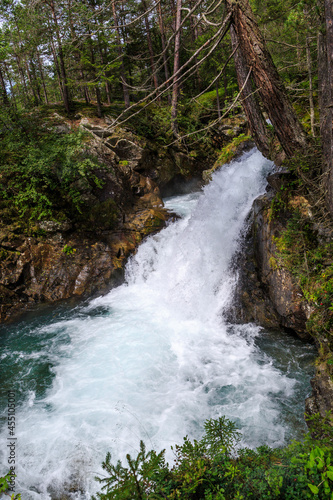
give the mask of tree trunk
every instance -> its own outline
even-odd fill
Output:
[[[314,104],[313,95],[313,88],[312,69],[311,54],[310,49],[309,36],[307,33],[306,38],[306,46],[307,66],[309,82],[309,95],[310,115],[311,133],[314,138],[315,136],[315,130],[314,126],[315,118]]]
[[[26,60],[24,60],[26,71],[30,85],[31,90],[33,98],[34,105],[38,107],[39,103],[38,97],[36,93],[34,82],[32,77],[28,63]]]
[[[217,107],[218,117],[220,120],[221,116],[221,110],[219,94],[219,79],[217,79],[215,84],[216,86],[216,93]]]
[[[159,87],[156,71],[154,59],[154,54],[151,36],[150,31],[150,27],[148,17],[146,14],[144,17],[145,23],[147,40],[148,48],[150,56],[150,61],[152,74],[154,85],[155,90]],[[147,5],[145,1],[146,0],[142,0],[142,5],[145,11],[147,11]]]
[[[104,72],[105,78],[105,87],[108,104],[111,105],[112,101],[112,91],[111,86],[109,80],[110,76],[111,76],[109,71],[105,70]],[[98,44],[101,61],[104,67],[107,65],[107,58],[103,50],[102,44],[101,43],[99,35],[98,37]]]
[[[86,84],[85,86],[85,78],[84,73],[82,67],[80,70],[80,77],[83,83],[83,93],[85,101],[87,105],[90,104],[90,99],[88,91],[88,88]]]
[[[100,90],[98,84],[96,68],[95,63],[95,56],[92,41],[90,29],[88,29],[88,40],[90,53],[92,77],[95,83],[95,92],[97,104],[97,114],[100,119],[102,116],[102,107]]]
[[[323,159],[324,180],[326,196],[326,204],[333,217],[333,137],[332,130],[333,108],[332,96],[333,73],[333,7],[331,1],[324,0],[323,6],[324,8],[324,14],[323,25],[325,22],[326,28],[325,33],[319,32],[318,39],[318,63],[319,93],[320,125],[320,132],[322,141]]]
[[[21,65],[20,59],[17,53],[14,50],[14,53],[18,69],[18,72],[20,76],[21,82],[23,86],[23,100],[25,105],[27,105],[28,102],[29,104],[29,97],[27,88],[25,80],[25,77],[23,69]]]
[[[169,78],[169,74],[167,58],[166,47],[166,42],[162,12],[161,5],[159,2],[157,6],[158,11],[158,15],[159,25],[161,36],[161,40],[163,55],[163,62],[165,77],[166,82]],[[168,94],[168,101],[170,105],[171,103],[171,98],[169,92]]]
[[[71,106],[69,90],[65,65],[63,50],[60,36],[58,23],[53,0],[48,3],[51,10],[55,28],[55,32],[58,46],[59,64],[62,84],[62,92],[64,105],[67,113],[70,113]]]
[[[193,16],[191,16],[190,19],[190,30],[192,42],[194,47],[196,47],[196,43],[198,36],[198,32],[197,27],[195,23],[193,23]],[[197,92],[200,92],[201,88],[201,80],[199,67],[196,67],[196,84]],[[189,2],[189,6],[192,11],[193,4],[193,1],[191,0]],[[194,60],[194,63],[196,66],[198,61],[196,57]]]
[[[182,0],[177,0],[176,15],[176,23],[175,27],[176,33],[175,37],[174,58],[174,64],[173,73],[174,75],[178,72],[180,65],[180,50],[181,32],[180,28],[181,22],[181,12]],[[178,77],[174,76],[173,83],[172,93],[171,114],[171,126],[173,134],[175,138],[179,138],[177,118],[178,97],[179,83]]]
[[[55,68],[56,73],[58,78],[58,82],[60,93],[61,99],[64,100],[63,90],[63,86],[62,86],[60,70],[58,60],[53,42],[51,39],[50,44],[51,50],[53,57]]]
[[[251,79],[249,78],[243,89],[242,96],[242,105],[249,123],[251,134],[256,143],[257,146],[264,156],[269,157],[269,140],[267,128],[256,94],[253,93],[253,89],[251,83]],[[239,88],[241,89],[246,81],[249,73],[249,69],[244,59],[240,46],[237,47],[239,48],[235,51],[234,58]],[[234,51],[238,44],[238,39],[233,25],[230,29],[232,48]]]
[[[2,71],[0,66],[0,88],[2,99],[3,105],[7,106],[9,105],[9,101],[6,89],[6,87]]]
[[[43,102],[42,101],[40,90],[40,87],[37,76],[35,66],[32,59],[30,59],[29,64],[30,68],[31,66],[31,71],[32,75],[33,85],[35,89],[35,94],[37,97],[37,105],[38,105]]]
[[[130,101],[128,88],[126,84],[125,72],[125,68],[123,60],[123,56],[121,44],[120,34],[120,30],[118,27],[118,19],[115,6],[115,0],[113,0],[112,5],[113,14],[115,27],[116,27],[116,34],[117,46],[118,54],[121,60],[121,76],[123,92],[124,98],[125,108],[128,108],[130,105]]]
[[[307,137],[291,105],[287,96],[282,82],[271,58],[257,24],[255,20],[248,0],[238,0],[236,3],[232,0],[226,0],[227,9],[232,13],[234,27],[237,35],[241,52],[247,65],[252,71],[253,78],[256,88],[282,147],[288,157],[292,156],[297,150],[303,151],[307,146]]]
[[[39,71],[41,76],[41,80],[46,104],[49,104],[49,102],[46,88],[44,76],[43,69],[40,56],[40,54],[37,50],[37,56]]]
[[[4,63],[4,67],[6,76],[9,83],[11,92],[12,100],[13,103],[15,108],[17,109],[17,104],[14,89],[13,87],[11,78],[9,70],[7,65],[5,61]]]

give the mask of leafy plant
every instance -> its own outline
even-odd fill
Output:
[[[155,500],[159,499],[210,500],[291,500],[313,498],[332,500],[333,491],[333,467],[332,462],[333,440],[333,428],[324,422],[321,430],[326,432],[326,437],[321,443],[309,433],[302,442],[294,442],[285,448],[273,449],[267,446],[262,446],[255,450],[237,448],[240,436],[234,423],[222,417],[216,420],[208,420],[205,424],[205,434],[201,440],[192,442],[186,436],[182,445],[174,446],[175,460],[172,467],[165,463],[165,454],[164,450],[158,454],[153,451],[147,453],[144,444],[140,442],[140,450],[136,459],[127,454],[127,467],[123,466],[119,460],[115,466],[111,462],[111,454],[107,455],[103,468],[110,476],[96,479],[103,484],[104,492],[98,493],[98,498],[102,500],[110,499],[125,500]],[[318,416],[309,418],[310,425],[321,426]]]
[[[96,176],[95,171],[99,166],[97,160],[88,154],[85,145],[85,135],[80,131],[73,131],[63,134],[58,134],[51,124],[46,127],[36,115],[24,115],[2,110],[0,118],[7,125],[1,129],[0,174],[1,178],[0,197],[11,207],[15,209],[18,216],[26,221],[31,221],[44,219],[59,220],[60,215],[65,211],[72,217],[81,212],[84,199],[83,195],[86,190],[90,190],[94,187],[103,187],[100,179]]]
[[[0,493],[4,493],[4,494],[9,496],[11,500],[21,500],[21,494],[16,494],[16,496],[13,492],[12,494],[8,493],[8,491],[10,488],[10,484],[13,476],[11,472],[7,472],[9,473],[3,477],[0,477]]]
[[[71,246],[67,244],[66,244],[63,249],[62,251],[67,255],[71,255],[75,254],[76,250],[76,248],[74,248]]]
[[[244,142],[250,139],[250,136],[243,134],[241,134],[236,137],[221,150],[216,161],[214,166],[216,165],[220,166],[231,161],[235,154],[238,146],[243,142]]]

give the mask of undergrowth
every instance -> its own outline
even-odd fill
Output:
[[[82,212],[84,201],[82,194],[85,190],[95,187],[102,187],[101,180],[96,176],[95,171],[100,166],[96,158],[88,154],[85,144],[85,137],[82,131],[69,131],[65,133],[59,133],[52,123],[43,120],[36,114],[20,114],[12,110],[1,110],[0,117],[0,136],[1,140],[0,161],[0,202],[1,218],[4,223],[11,224],[15,218],[19,218],[23,224],[28,225],[32,222],[45,219],[61,221],[68,217],[74,217]]]
[[[279,191],[275,196],[271,205],[270,218],[280,220],[284,228],[274,240],[277,249],[277,253],[274,260],[274,266],[287,268],[302,292],[311,309],[311,314],[307,324],[307,330],[317,342],[320,351],[321,361],[327,362],[327,371],[333,378],[333,362],[329,362],[333,355],[333,343],[332,339],[333,321],[333,243],[332,238],[333,232],[332,221],[325,207],[323,185],[321,177],[321,157],[319,144],[314,143],[307,157],[296,156],[285,163],[289,170],[289,174],[285,175]]]
[[[241,143],[245,142],[251,139],[251,136],[242,133],[233,139],[218,152],[218,157],[215,163],[214,167],[223,165],[231,161],[234,157],[238,147]]]
[[[97,494],[99,500],[158,500],[162,499],[203,500],[267,500],[321,499],[333,500],[333,428],[325,421],[319,420],[317,416],[310,418],[309,424],[312,428],[312,434],[307,434],[302,442],[294,442],[285,448],[273,449],[265,445],[254,450],[246,448],[238,449],[240,435],[234,423],[224,417],[205,421],[205,434],[201,440],[192,442],[185,436],[183,444],[173,447],[174,457],[174,465],[169,465],[165,459],[165,450],[159,453],[147,451],[144,443],[140,441],[140,450],[135,459],[127,454],[125,466],[120,461],[113,463],[109,452],[103,465],[106,476],[95,478],[102,486],[102,491]]]

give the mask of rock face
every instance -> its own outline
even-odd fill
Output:
[[[318,363],[315,376],[311,381],[312,389],[312,396],[306,399],[305,410],[308,415],[313,415],[318,413],[324,418],[327,411],[333,411],[333,382],[330,376],[327,368],[326,363]]]
[[[240,280],[237,291],[238,313],[236,307],[236,317],[245,321],[253,321],[266,327],[283,327],[294,332],[301,338],[307,340],[311,338],[306,331],[306,323],[312,311],[305,300],[301,291],[295,283],[289,271],[277,264],[277,250],[275,242],[275,238],[279,237],[284,227],[281,221],[271,218],[271,203],[273,196],[273,191],[256,199],[253,206],[251,231],[246,242],[246,248],[242,249],[246,256],[245,263],[242,267]]]
[[[111,132],[107,128],[107,122],[103,120],[82,118],[80,126],[90,133],[89,147],[90,153],[98,157],[103,166],[93,173],[102,181],[100,189],[84,181],[75,186],[84,201],[84,209],[78,219],[59,222],[44,220],[37,223],[35,229],[29,236],[23,233],[19,223],[10,225],[0,224],[0,320],[4,321],[19,311],[39,302],[51,302],[77,296],[86,297],[98,291],[102,293],[122,279],[124,265],[128,256],[133,252],[144,237],[159,230],[169,216],[163,206],[158,183],[163,186],[180,173],[186,162],[179,153],[165,153],[162,159],[143,142],[129,132],[121,129]],[[170,156],[164,167],[165,156]]]
[[[240,270],[240,277],[236,292],[235,305],[230,313],[232,321],[247,322],[253,322],[265,327],[272,328],[281,327],[295,333],[304,341],[313,341],[312,337],[307,333],[306,324],[313,311],[312,307],[305,299],[301,291],[295,282],[290,272],[279,264],[278,253],[275,241],[281,234],[285,227],[283,220],[271,217],[271,203],[275,192],[271,190],[255,200],[251,216],[250,230],[242,251],[238,258],[237,266]],[[311,383],[313,389],[312,394],[306,401],[306,413],[310,415],[318,412],[324,418],[326,411],[333,411],[333,382],[325,359],[320,358],[317,364],[315,376]],[[270,185],[277,189],[279,188],[279,175],[274,175],[273,179],[269,179]],[[308,212],[309,208],[305,200],[297,200],[299,208]],[[323,350],[323,345],[319,346]]]

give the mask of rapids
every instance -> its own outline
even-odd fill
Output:
[[[243,432],[243,445],[254,447],[266,443],[272,446],[283,445],[291,436],[297,437],[304,427],[302,414],[312,372],[313,348],[280,332],[267,332],[254,324],[234,325],[225,322],[224,311],[231,305],[237,276],[231,264],[246,228],[246,219],[254,199],[265,191],[266,177],[273,165],[255,149],[215,174],[212,181],[203,191],[166,199],[166,206],[182,216],[158,234],[148,237],[127,264],[125,283],[106,294],[71,310],[61,307],[2,329],[1,342],[1,365],[4,394],[1,404],[3,425],[0,438],[2,472],[7,472],[8,440],[6,395],[8,390],[16,392],[16,492],[21,492],[24,500],[44,500],[61,497],[61,492],[68,494],[68,498],[88,499],[99,487],[93,477],[102,472],[101,463],[109,449],[115,460],[136,452],[140,439],[144,440],[148,448],[167,449],[167,458],[172,461],[171,445],[182,440],[182,436],[200,437],[205,419],[225,415],[236,422]]]

